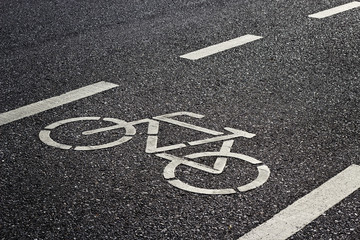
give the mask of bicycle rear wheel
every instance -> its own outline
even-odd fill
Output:
[[[80,150],[94,150],[107,148],[116,146],[129,141],[136,132],[136,130],[134,126],[127,122],[119,119],[111,118],[106,118],[102,119],[99,117],[79,117],[77,118],[72,118],[59,121],[51,124],[45,127],[45,129],[40,131],[39,136],[40,140],[46,144],[53,147],[69,150],[69,149]],[[69,145],[57,142],[51,138],[51,131],[60,126],[70,123],[81,121],[101,121],[101,120],[117,124],[112,127],[106,128],[103,130],[97,132],[105,131],[108,129],[125,128],[126,134],[119,139],[105,144],[83,146]]]

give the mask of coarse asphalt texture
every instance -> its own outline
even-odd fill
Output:
[[[115,83],[118,87],[0,126],[0,239],[237,239],[253,229],[353,164],[360,164],[360,7],[323,19],[313,19],[308,15],[350,2],[342,0],[297,1],[291,0],[253,1],[193,0],[167,1],[163,0],[103,1],[54,1],[1,0],[0,8],[0,114],[101,81]],[[268,166],[271,172],[268,182],[250,191],[226,195],[210,195],[188,192],[170,185],[163,175],[164,167],[170,162],[151,153],[146,153],[147,124],[136,125],[136,133],[130,141],[114,147],[90,151],[65,150],[46,145],[39,138],[39,132],[52,123],[68,118],[97,116],[121,119],[129,122],[180,111],[186,111],[204,115],[202,119],[180,116],[178,120],[222,132],[226,126],[257,134],[252,138],[235,138],[231,151],[256,158]],[[360,239],[360,191],[358,189],[288,239]],[[216,176],[187,166],[180,166],[175,176],[188,184],[209,188],[235,188],[254,179],[258,172],[252,165],[229,158],[224,172]],[[104,144],[124,136],[124,128],[87,136],[81,135],[82,131],[97,128],[96,123],[86,121],[61,125],[50,134],[56,141],[76,145]],[[247,34],[253,34],[264,38],[194,61],[179,57],[184,54]],[[161,122],[158,146],[164,146],[211,137],[207,134]],[[168,151],[175,156],[184,156],[195,152],[220,151],[221,141]],[[211,166],[215,158],[195,159]]]

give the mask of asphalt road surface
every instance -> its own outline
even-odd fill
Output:
[[[260,1],[210,0],[54,1],[1,0],[0,6],[0,239],[240,239],[360,239],[360,3],[342,0],[296,1],[292,0]]]

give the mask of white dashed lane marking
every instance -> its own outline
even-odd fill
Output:
[[[338,203],[355,191],[360,188],[360,166],[354,164],[352,165],[311,192],[295,202],[277,214],[269,220],[261,225],[255,228],[237,240],[285,240],[303,228],[336,204]]]
[[[257,36],[248,34],[234,39],[217,44],[192,52],[186,54],[179,57],[191,60],[195,60],[203,58],[214,54],[220,52],[251,42],[262,38],[261,36]]]
[[[360,7],[360,2],[356,1],[342,5],[326,10],[313,14],[309,15],[309,17],[313,18],[317,18],[319,19],[331,16],[342,12],[350,10],[355,8]]]
[[[0,114],[0,126],[26,117],[34,115],[65,104],[87,97],[96,94],[113,88],[119,86],[112,83],[102,81],[97,83],[80,88],[66,93],[59,96],[54,97],[47,99],[25,106]]]

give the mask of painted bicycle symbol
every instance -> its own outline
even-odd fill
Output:
[[[94,150],[112,147],[122,144],[130,140],[136,133],[135,125],[142,124],[148,124],[147,135],[147,139],[145,152],[154,154],[159,157],[170,161],[164,169],[163,176],[170,184],[180,189],[191,192],[205,194],[232,194],[238,192],[244,192],[258,187],[265,183],[270,175],[270,171],[268,167],[260,161],[252,157],[243,154],[231,152],[231,148],[235,139],[240,137],[251,138],[256,135],[244,131],[227,127],[223,128],[231,134],[224,134],[224,133],[201,127],[174,119],[173,118],[179,116],[186,116],[196,118],[203,118],[203,115],[190,112],[177,112],[154,117],[151,119],[145,119],[129,122],[113,118],[87,117],[72,118],[59,121],[46,126],[45,129],[40,131],[39,136],[41,141],[50,146],[62,149],[71,150]],[[203,188],[190,185],[176,178],[176,168],[181,165],[185,165],[210,174],[222,174],[229,158],[231,157],[252,164],[258,169],[258,176],[251,182],[236,188],[212,189]],[[60,126],[79,121],[102,121],[114,123],[114,125],[110,126],[82,132],[83,135],[90,135],[121,128],[125,128],[125,135],[119,139],[105,144],[86,146],[67,145],[62,143],[57,142],[51,138],[51,131]],[[164,122],[197,131],[213,135],[214,137],[183,143],[166,146],[158,147],[157,143],[158,141],[159,126],[160,122]],[[222,145],[219,151],[213,152],[199,152],[180,157],[167,153],[169,151],[186,147],[187,145],[194,146],[221,141]],[[194,159],[209,156],[216,157],[214,165],[210,166],[193,161]]]

